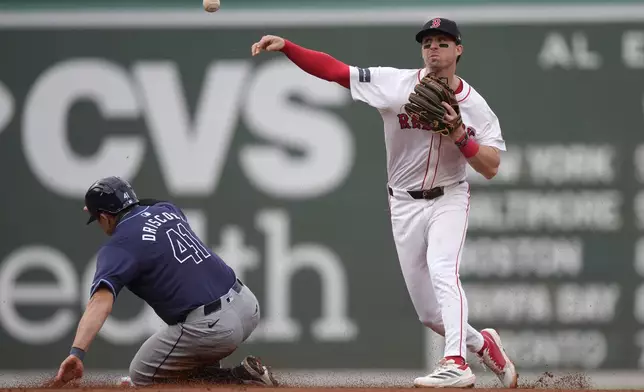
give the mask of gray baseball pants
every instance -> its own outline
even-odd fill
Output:
[[[260,318],[259,304],[255,296],[249,288],[237,281],[228,293],[221,297],[221,309],[204,316],[204,306],[199,307],[187,315],[185,322],[164,327],[145,341],[130,364],[129,375],[135,386],[144,386],[161,383],[171,383],[188,378],[201,368],[217,365],[220,361],[234,352],[242,342],[246,340],[258,325]]]

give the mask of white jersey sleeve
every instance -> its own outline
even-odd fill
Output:
[[[364,102],[373,107],[379,109],[384,109],[390,106],[392,100],[395,96],[400,83],[400,70],[392,67],[376,67],[362,68],[350,66],[350,90],[353,99]]]
[[[488,107],[482,113],[485,119],[482,128],[476,132],[475,138],[479,144],[487,146],[495,147],[502,151],[506,151],[506,145],[504,139],[503,139],[499,121],[495,113]]]

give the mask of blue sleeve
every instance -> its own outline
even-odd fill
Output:
[[[111,246],[105,246],[98,252],[96,272],[90,290],[90,298],[100,286],[108,287],[113,293],[115,300],[122,288],[128,284],[136,278],[137,270],[137,266],[136,261],[132,255],[126,251],[120,248]]]

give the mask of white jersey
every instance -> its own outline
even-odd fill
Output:
[[[427,69],[399,69],[387,67],[358,68],[351,66],[350,71],[350,87],[352,98],[366,103],[380,111],[384,124],[385,142],[387,157],[388,184],[393,188],[408,190],[430,189],[437,186],[447,186],[466,179],[466,170],[467,160],[449,137],[429,132],[405,113],[404,106],[415,86],[426,73]],[[462,78],[462,88],[456,95],[464,125],[474,131],[474,136],[479,144],[506,150],[498,119],[482,96]]]

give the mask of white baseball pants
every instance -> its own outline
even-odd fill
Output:
[[[389,197],[393,236],[403,275],[410,297],[421,322],[445,338],[445,349],[444,356],[459,356],[466,358],[467,349],[473,352],[479,351],[483,345],[483,336],[468,324],[468,310],[466,297],[461,286],[459,274],[459,267],[466,235],[469,211],[469,184],[465,183],[445,187],[445,194],[432,200],[414,199],[405,191],[393,189],[393,196]]]

